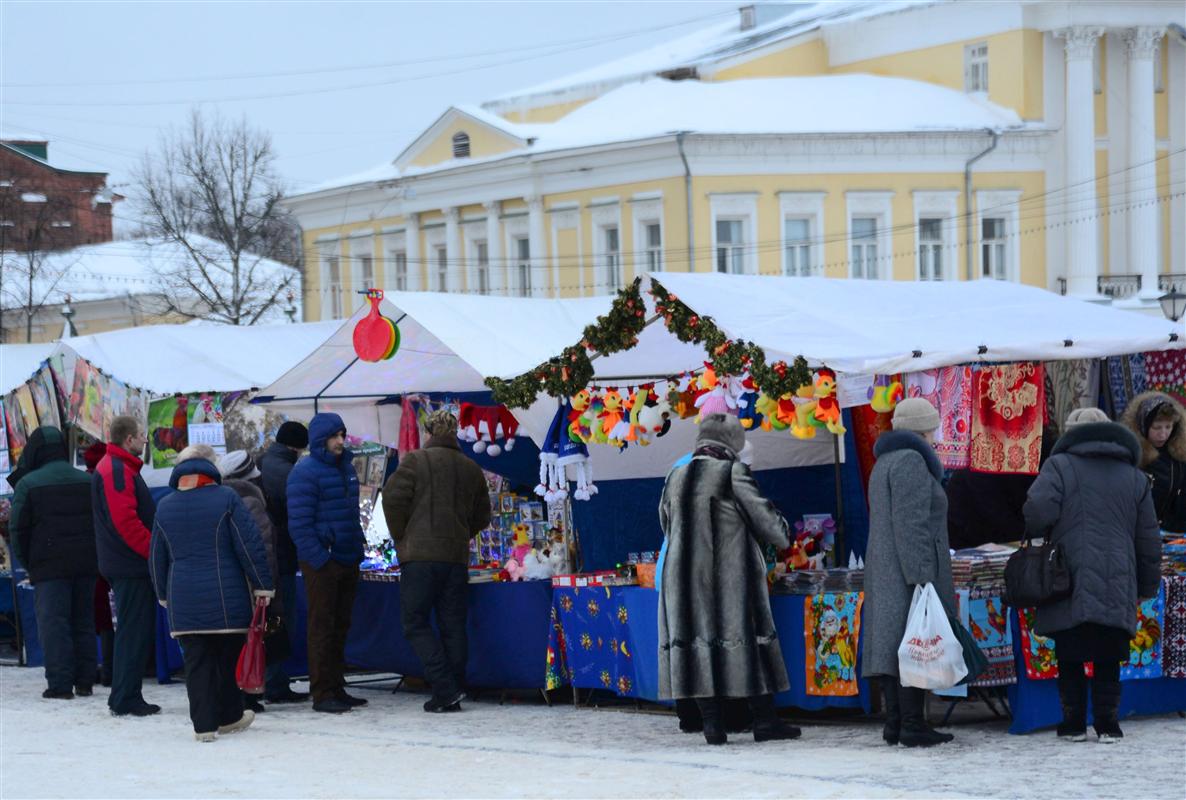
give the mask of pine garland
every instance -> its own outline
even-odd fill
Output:
[[[589,350],[608,355],[634,347],[638,342],[638,336],[645,327],[645,306],[640,290],[641,278],[635,278],[631,285],[620,290],[606,315],[598,317],[596,321],[584,329],[584,346]]]

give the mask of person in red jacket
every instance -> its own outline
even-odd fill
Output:
[[[150,539],[155,509],[154,503],[140,472],[144,464],[139,457],[146,443],[145,429],[135,417],[117,415],[111,424],[106,452],[92,474],[92,502],[99,569],[112,586],[115,596],[116,614],[111,693],[107,704],[114,716],[147,716],[160,712],[160,706],[145,702],[142,693],[142,679],[154,643],[155,627],[155,593],[149,576],[148,561]]]

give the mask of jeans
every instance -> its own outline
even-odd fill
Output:
[[[246,637],[240,633],[226,634],[194,634],[180,636],[186,673],[186,685],[191,720],[196,733],[215,732],[218,727],[236,722],[244,715],[243,695],[236,682],[236,665]]]
[[[291,632],[295,629],[297,619],[296,606],[296,580],[295,575],[283,574],[279,576],[277,588],[281,604],[285,635],[291,636]],[[270,699],[284,694],[289,688],[290,679],[285,669],[283,661],[267,665],[265,673],[265,696]]]
[[[45,674],[49,690],[57,692],[69,692],[75,686],[93,686],[97,673],[97,649],[94,624],[94,590],[96,577],[89,576],[38,581],[34,587],[34,600],[38,634],[44,652]]]
[[[307,630],[307,645],[311,693],[314,704],[329,699],[339,692],[344,691],[345,644],[351,621],[351,616],[359,578],[359,566],[347,566],[331,559],[318,570],[306,563],[302,564],[308,607]]]
[[[142,680],[153,649],[155,635],[156,597],[148,577],[138,578],[116,578],[111,581],[115,596],[116,613],[111,694],[108,701],[109,709],[118,714],[125,714],[145,702],[142,693]]]
[[[467,659],[467,634],[466,630],[468,582],[468,570],[465,565],[443,562],[408,562],[401,566],[400,592],[401,620],[404,634],[423,666],[426,679],[432,687],[434,699],[442,702],[450,699],[463,689]],[[430,623],[430,616],[435,613],[439,639]]]

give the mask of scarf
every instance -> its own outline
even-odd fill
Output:
[[[218,481],[210,476],[199,473],[192,474],[181,476],[178,480],[177,491],[187,491],[209,485],[217,485]]]
[[[724,460],[731,461],[736,460],[736,455],[729,449],[721,445],[713,444],[704,444],[697,447],[692,456],[705,456],[720,460]]]

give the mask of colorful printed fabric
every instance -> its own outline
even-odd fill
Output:
[[[1010,474],[1037,474],[1040,464],[1043,419],[1045,406],[1044,371],[1040,363],[1023,362],[980,369],[974,373],[974,393],[971,432],[970,467],[973,471]]]
[[[868,492],[868,482],[876,459],[873,453],[874,444],[881,433],[891,429],[892,414],[875,412],[870,405],[851,407],[852,429],[863,489],[866,497]]]
[[[1107,375],[1108,393],[1112,404],[1111,415],[1113,419],[1120,417],[1133,397],[1148,390],[1145,372],[1145,354],[1136,354],[1128,356],[1116,356],[1107,358]]]
[[[908,397],[923,397],[933,404],[940,414],[941,425],[935,434],[935,450],[942,465],[948,470],[965,469],[969,466],[969,453],[971,440],[973,371],[969,366],[957,366],[911,373],[905,376],[906,393]]]
[[[610,587],[555,587],[553,594],[553,629],[549,638],[547,675],[549,688],[567,683],[577,687],[609,689],[624,697],[638,697],[634,666],[628,643],[629,614],[626,607]]]
[[[1016,683],[1017,678],[1013,650],[1012,631],[1008,623],[1007,612],[998,589],[973,589],[970,594],[969,607],[969,629],[988,660],[989,666],[985,673],[972,684],[975,686],[1000,686]]]
[[[1164,624],[1162,660],[1163,676],[1169,678],[1186,678],[1186,575],[1173,575],[1165,578],[1163,582],[1165,591]]]
[[[1047,402],[1050,410],[1050,421],[1061,431],[1070,412],[1076,408],[1096,407],[1098,402],[1099,370],[1099,361],[1095,359],[1072,360],[1049,362],[1045,364],[1048,390]]]
[[[849,592],[804,597],[804,611],[806,666],[806,694],[818,696],[857,696],[859,692],[856,664],[863,593]]]
[[[1186,350],[1150,351],[1144,354],[1145,374],[1149,389],[1165,392],[1186,405]]]
[[[1032,632],[1033,618],[1033,609],[1019,609],[1020,631],[1023,657],[1027,678],[1035,680],[1058,678],[1058,668],[1053,640]]]
[[[1159,590],[1157,596],[1138,605],[1137,612],[1137,630],[1129,646],[1129,660],[1121,667],[1121,680],[1130,680],[1162,677],[1163,672],[1162,663],[1162,634],[1165,622],[1165,591],[1163,585]]]

